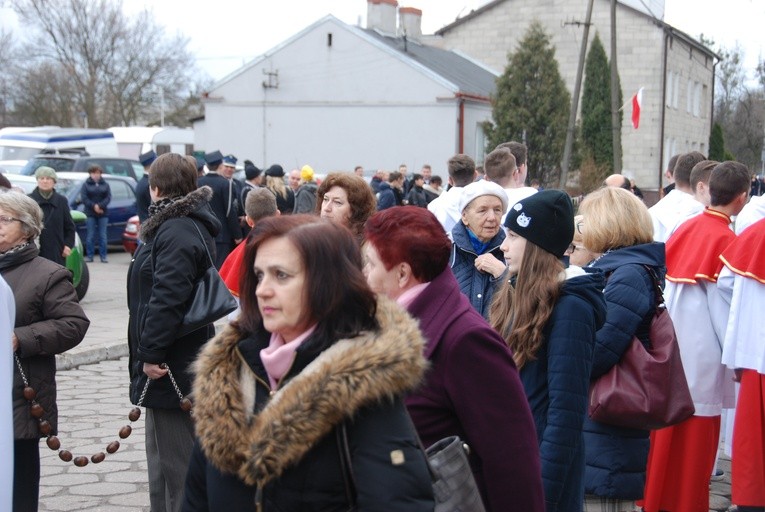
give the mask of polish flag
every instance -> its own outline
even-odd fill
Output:
[[[639,125],[640,116],[642,101],[642,96],[643,88],[641,87],[638,91],[632,98],[632,116],[631,118],[634,129],[638,129]]]

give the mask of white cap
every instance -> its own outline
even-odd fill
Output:
[[[498,197],[502,203],[503,212],[508,210],[508,198],[504,189],[499,185],[493,182],[482,179],[470,184],[463,188],[459,202],[459,211],[462,212],[472,201],[478,197],[486,195],[492,195]]]

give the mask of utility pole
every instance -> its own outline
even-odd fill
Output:
[[[582,43],[579,58],[570,114],[567,130],[563,159],[561,163],[561,175],[559,187],[564,190],[568,179],[569,166],[573,144],[577,112],[580,94],[584,63],[587,49],[589,28],[591,24],[591,19],[594,0],[589,0],[584,26]]]
[[[611,0],[611,60],[610,64],[611,86],[611,104],[613,163],[613,169],[614,173],[621,173],[622,169],[622,157],[621,150],[619,110],[620,109],[618,83],[617,46],[616,0]]]

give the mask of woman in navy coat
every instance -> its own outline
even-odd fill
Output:
[[[578,267],[565,268],[563,257],[573,238],[573,207],[570,199],[563,191],[545,190],[520,201],[508,213],[505,222],[508,234],[501,247],[507,264],[510,278],[496,294],[490,313],[490,323],[502,334],[512,350],[533,415],[539,441],[542,473],[547,511],[573,512],[582,511],[584,495],[584,447],[582,425],[587,410],[589,381],[596,331],[603,324],[605,309],[602,293],[603,279],[601,272],[586,272]]]
[[[605,188],[588,195],[580,208],[584,220],[577,225],[583,236],[583,243],[588,250],[601,254],[590,266],[602,270],[607,278],[604,294],[607,308],[606,323],[596,334],[596,344],[591,375],[594,380],[606,373],[620,360],[636,335],[643,343],[648,343],[648,334],[655,307],[654,278],[662,284],[665,267],[664,243],[654,243],[651,218],[645,205],[633,194],[623,189]],[[586,463],[585,488],[588,511],[632,510],[634,501],[643,497],[650,432],[600,423],[587,418],[584,423]]]

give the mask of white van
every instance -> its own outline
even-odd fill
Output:
[[[194,130],[190,128],[166,127],[152,127],[132,126],[130,127],[112,127],[108,130],[113,133],[117,144],[120,156],[125,158],[138,159],[139,155],[153,150],[159,155],[170,152],[186,155],[194,154]]]
[[[91,155],[98,156],[119,156],[117,144],[112,133],[107,130],[97,129],[65,128],[45,126],[34,128],[16,128],[4,129],[0,131],[0,160],[27,160],[36,155],[45,152],[64,152],[85,151]]]

